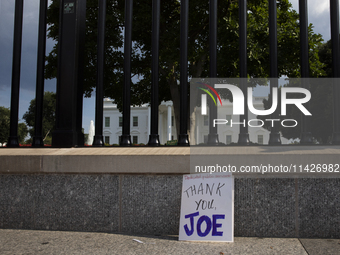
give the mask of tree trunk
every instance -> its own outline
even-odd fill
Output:
[[[173,103],[175,118],[175,122],[177,134],[177,140],[180,133],[180,87],[177,83],[177,79],[174,66],[172,66],[172,73],[169,79],[170,90],[171,96]],[[194,76],[192,77],[196,78],[200,77],[203,70],[204,63],[206,59],[207,54],[203,54],[200,59],[199,61],[193,63]],[[195,126],[195,121],[191,120],[192,114],[190,110],[190,97],[188,96],[188,132],[189,138],[190,140],[191,125]],[[188,91],[188,95],[190,94],[190,91]],[[195,136],[195,130],[193,135]]]

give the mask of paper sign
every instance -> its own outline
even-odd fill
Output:
[[[183,180],[182,191],[181,210],[179,236],[179,240],[202,241],[210,241],[233,242],[234,230],[234,179],[230,173],[220,174],[198,174],[184,175]]]

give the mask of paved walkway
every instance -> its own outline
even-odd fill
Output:
[[[340,254],[340,239],[309,239],[287,238],[254,238],[236,237],[233,243],[195,242],[188,242],[178,241],[176,236],[138,236],[118,234],[79,232],[45,231],[20,230],[0,229],[0,255],[6,255],[23,254],[27,255],[54,254],[146,254],[155,254],[159,255],[168,254],[214,254],[218,255],[237,254],[282,254],[286,255],[291,254],[298,254],[321,255],[330,254],[335,255]]]

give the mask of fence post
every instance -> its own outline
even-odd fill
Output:
[[[247,0],[239,0],[239,44],[240,50],[239,48],[240,64],[240,76],[241,80],[240,85],[243,93],[247,98]],[[244,102],[244,109],[246,109],[244,115],[240,115],[240,122],[245,122],[245,125],[240,125],[240,130],[238,142],[239,145],[249,145],[249,141],[248,124],[247,126],[248,118],[248,110],[246,100]]]
[[[120,146],[131,146],[130,125],[130,120],[131,112],[130,114],[131,106],[131,97],[130,93],[131,87],[131,59],[132,37],[132,29],[133,7],[133,0],[125,0],[125,26],[124,30],[125,34],[124,39],[124,77],[123,100],[123,117],[122,135],[120,138]]]
[[[277,7],[276,0],[269,0],[269,27],[270,49],[270,78],[271,76],[270,83],[270,95],[272,95],[273,88],[278,88],[278,63],[277,40]],[[271,128],[269,140],[268,145],[280,145],[281,143],[280,133],[279,133],[277,128],[275,125]],[[272,115],[270,119],[278,119],[278,114],[276,110]],[[272,98],[272,96],[269,97]]]
[[[210,78],[217,78],[217,0],[210,0],[209,5],[209,44],[210,66]],[[213,120],[217,118],[217,105],[215,106],[212,98],[209,98],[209,128],[208,141],[208,145],[219,145],[219,139],[217,131],[217,126],[213,127]]]
[[[160,17],[160,0],[153,0],[152,3],[152,70],[151,99],[151,132],[149,136],[149,140],[148,145],[151,146],[159,146],[160,144],[158,132],[158,117],[159,109],[158,111],[159,103],[158,95],[159,87],[159,45],[159,39]]]
[[[19,147],[18,134],[18,121],[19,101],[20,79],[21,56],[22,34],[23,9],[23,0],[15,0],[15,15],[14,28],[13,51],[12,73],[11,96],[10,121],[10,134],[8,140],[7,147]]]
[[[187,132],[188,126],[188,90],[187,92],[188,84],[188,32],[189,0],[181,0],[180,26],[180,84],[181,88],[180,101],[180,133],[178,139],[178,145],[185,146],[189,146],[189,141]]]
[[[95,120],[95,134],[93,142],[93,146],[104,146],[103,135],[102,136],[103,130],[103,99],[104,95],[103,94],[104,80],[105,46],[105,29],[106,7],[106,0],[99,0],[98,3],[99,10],[98,13],[98,26],[97,49],[97,73],[96,96]]]
[[[52,135],[52,147],[71,147],[84,145],[84,135],[82,132],[82,120],[83,86],[84,52],[85,31],[86,13],[86,0],[62,0],[60,3],[59,40],[58,57],[57,92],[56,115],[56,129]]]
[[[32,143],[32,147],[44,147],[43,127],[42,129],[43,123],[43,109],[44,87],[44,74],[45,62],[46,40],[46,24],[47,4],[47,0],[40,0],[39,23],[38,48],[37,65],[36,88],[35,116],[34,135]]]
[[[300,53],[301,59],[301,86],[304,88],[309,89],[310,87],[308,80],[309,74],[309,55],[308,32],[308,23],[307,0],[299,0],[299,4],[300,26],[300,47],[301,55]],[[303,113],[301,116],[301,131],[300,144],[313,144],[312,133],[308,130],[310,130],[310,117],[306,116]],[[305,103],[308,109],[310,102]]]
[[[340,101],[339,103],[340,97],[340,86],[339,82],[340,74],[340,62],[339,29],[339,0],[330,0],[330,5],[331,27],[332,53],[332,61],[333,77],[337,79],[333,79],[333,119],[334,117],[333,124],[333,131],[332,144],[340,144]]]

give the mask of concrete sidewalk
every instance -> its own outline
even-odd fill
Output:
[[[0,255],[11,254],[30,254],[34,255],[39,254],[138,254],[210,254],[222,255],[233,254],[307,254],[311,255],[322,254],[340,254],[340,239],[309,239],[287,238],[262,238],[236,237],[233,243],[195,242],[188,242],[178,241],[178,236],[138,236],[122,234],[95,233],[85,232],[42,231],[28,230],[22,230],[0,229]]]

